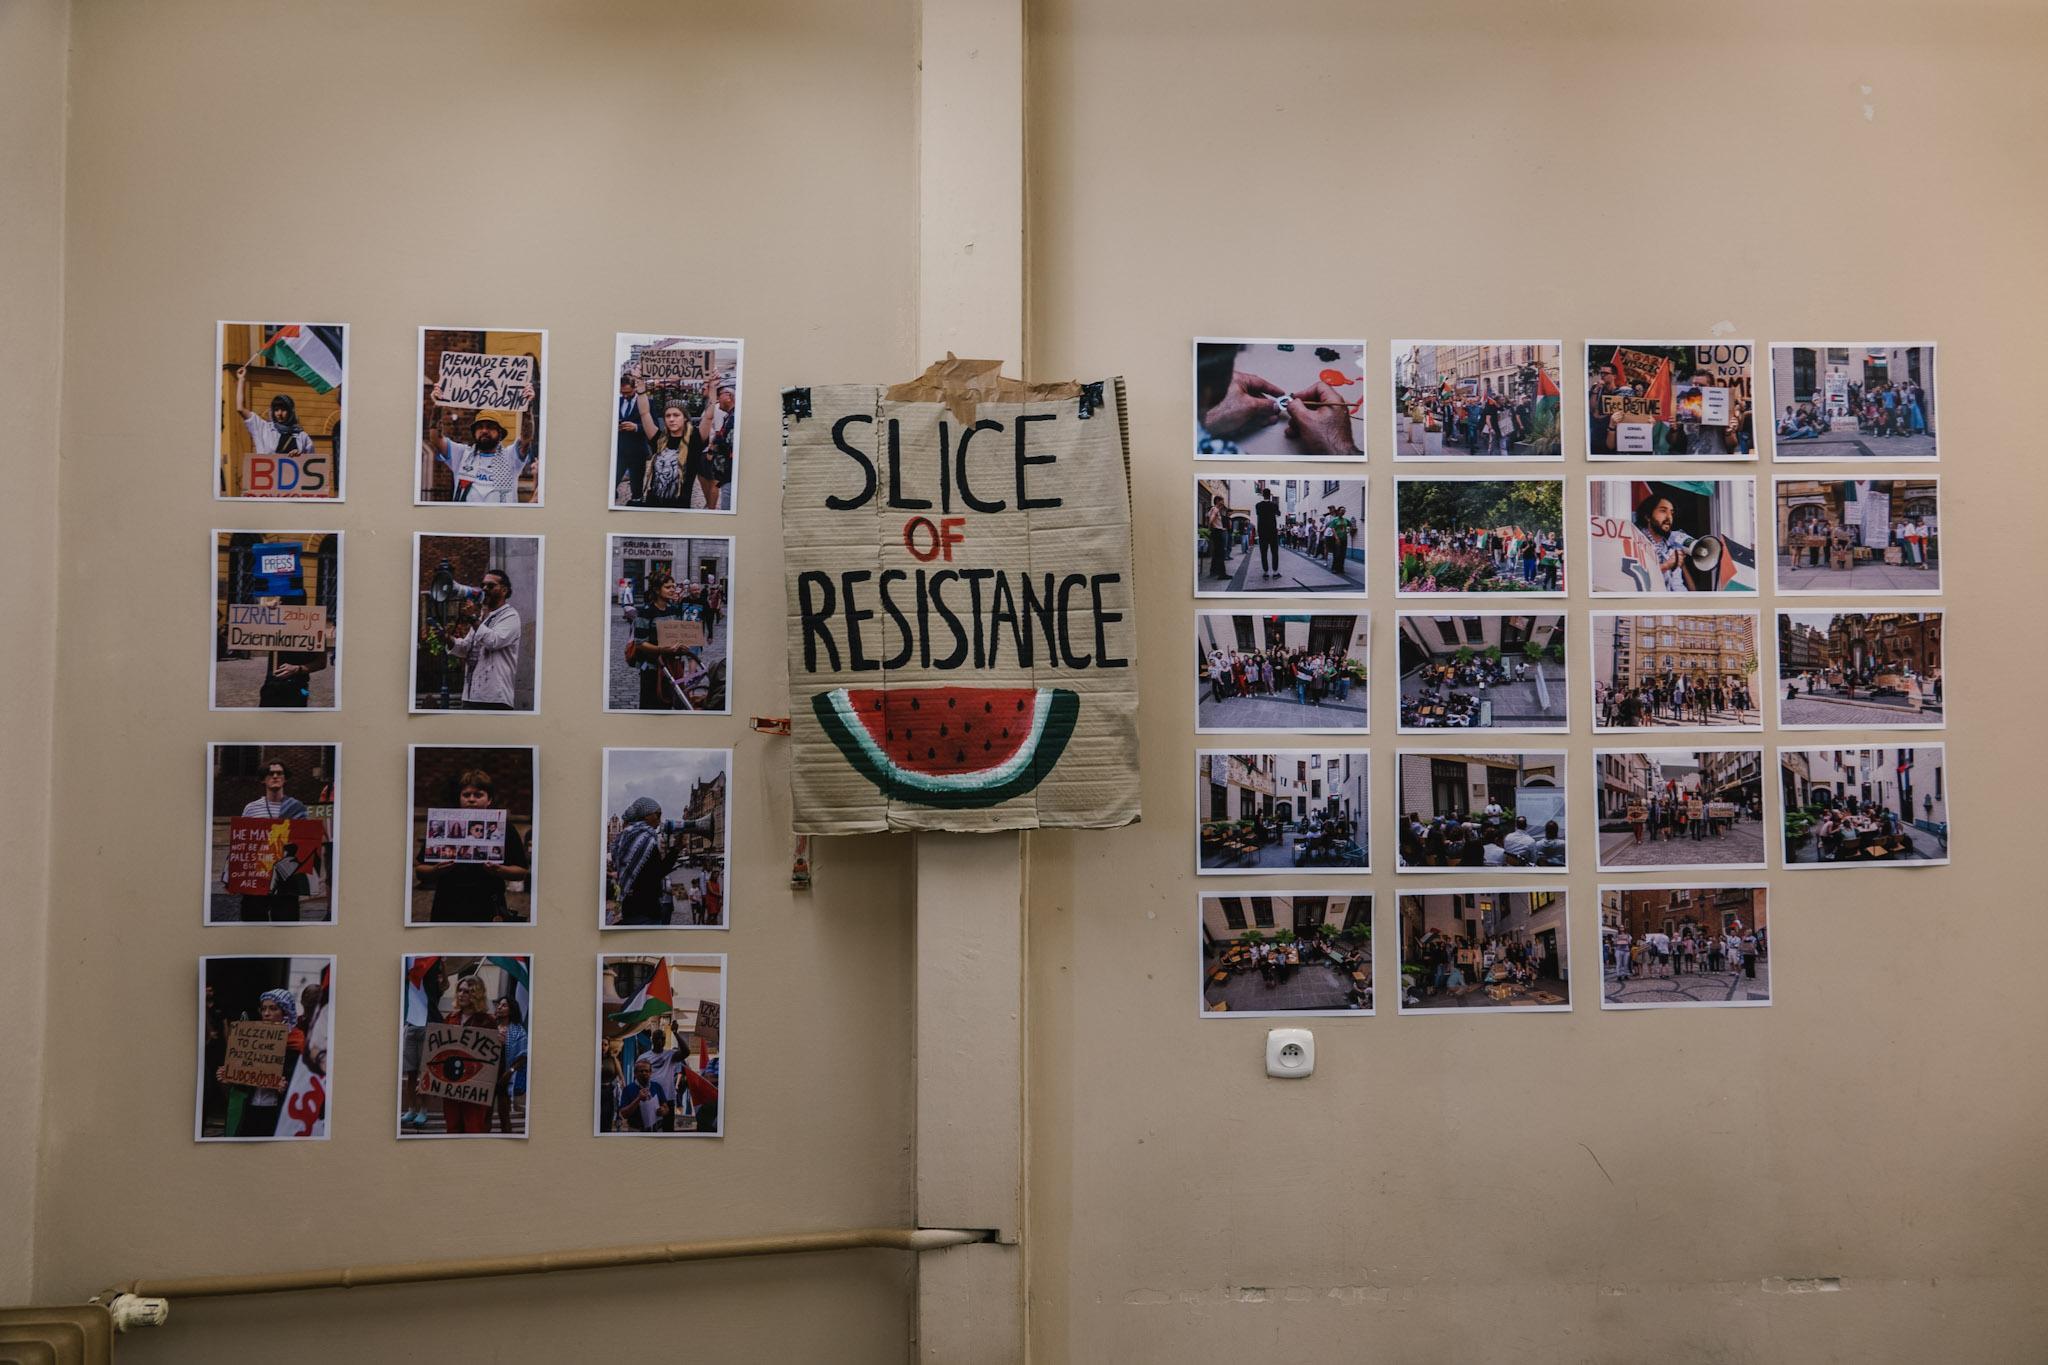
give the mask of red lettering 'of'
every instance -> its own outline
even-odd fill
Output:
[[[904,543],[910,554],[920,562],[929,562],[940,555],[942,544],[940,533],[929,518],[917,516],[906,522],[903,534]],[[929,539],[926,547],[921,551],[916,538],[920,528]]]
[[[939,541],[944,553],[944,557],[949,563],[952,559],[952,546],[964,542],[964,517],[955,516],[942,518],[940,524]]]

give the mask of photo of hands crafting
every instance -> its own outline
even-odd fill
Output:
[[[1361,459],[1365,456],[1364,345],[1359,342],[1286,342],[1198,339],[1195,344],[1195,452],[1198,457],[1258,457],[1280,459]]]

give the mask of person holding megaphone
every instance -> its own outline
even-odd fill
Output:
[[[1674,592],[1714,591],[1719,587],[1718,572],[1724,550],[1718,538],[1708,535],[1695,537],[1675,527],[1675,508],[1668,497],[1652,491],[1637,504],[1632,520],[1645,545],[1646,559],[1656,567],[1658,590]]]

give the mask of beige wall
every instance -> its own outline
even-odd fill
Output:
[[[908,6],[519,3],[233,5],[91,2],[75,13],[69,201],[62,611],[101,623],[61,639],[51,1026],[36,1294],[71,1299],[127,1278],[910,1222],[910,883],[906,842],[868,839],[823,852],[814,895],[790,893],[786,755],[746,719],[783,710],[776,391],[792,381],[910,373],[915,237],[913,30]],[[128,1341],[123,1358],[196,1361],[254,1357],[291,1331],[293,1358],[543,1359],[580,1359],[634,1325],[692,1358],[905,1359],[912,1307],[909,1259],[878,1253],[400,1293],[180,1307],[170,1330]],[[589,1136],[600,747],[724,743],[736,748],[732,933],[665,938],[675,949],[731,952],[728,1137],[717,1143],[596,1142]],[[320,1146],[194,1146],[190,1134],[196,956],[291,949],[339,954],[335,1137]],[[535,1110],[530,1142],[397,1146],[392,1136],[400,953],[482,946],[536,956]],[[273,739],[284,733],[341,741],[344,812],[340,923],[297,931],[199,926],[198,854],[206,740]],[[329,509],[214,504],[207,466],[214,319],[291,315],[352,322],[349,502]],[[206,713],[208,527],[338,525],[346,532],[346,706],[337,716]],[[533,929],[407,932],[400,921],[405,744],[499,739],[541,745],[543,873]],[[414,528],[546,534],[544,712],[538,720],[406,716],[409,537]],[[737,533],[741,574],[734,716],[689,722],[600,714],[604,534],[616,531]],[[548,506],[541,510],[412,507],[415,327],[466,322],[551,328]],[[669,328],[748,339],[739,516],[679,519],[605,512],[613,331]],[[47,516],[48,492],[9,475],[8,507]]]
[[[55,2],[0,5],[0,279],[0,412],[7,415],[0,462],[9,492],[0,502],[0,606],[0,698],[0,869],[0,1037],[0,1094],[9,1097],[0,1107],[0,1302],[23,1302],[32,1283],[39,1133],[43,1108],[44,989],[51,825],[48,791],[52,759],[50,716],[55,679],[57,564],[58,435],[61,377],[65,79],[70,6]]]
[[[2048,1093],[2031,1044],[2048,1021],[2040,879],[2021,864],[2044,744],[2024,683],[2048,662],[2031,614],[1974,605],[2034,593],[2043,482],[2031,432],[2045,273],[2039,250],[2047,13],[2024,5],[1307,3],[1248,7],[1205,0],[1045,0],[1032,8],[1032,368],[1037,378],[1121,371],[1130,379],[1138,515],[1146,823],[1127,832],[1035,836],[1031,880],[1031,1252],[1034,1358],[1045,1362],[1298,1360],[2037,1360],[2048,1329],[2041,1145]],[[1580,1008],[1562,1017],[1393,1017],[1392,953],[1383,951],[1379,1018],[1317,1021],[1318,1075],[1303,1083],[1263,1079],[1264,1021],[1197,1018],[1191,816],[1187,481],[1188,337],[1198,334],[1369,336],[1375,793],[1390,792],[1395,748],[1388,339],[1564,336],[1572,374],[1585,336],[1692,337],[1726,320],[1740,339],[1929,335],[1941,341],[1948,556],[1956,866],[1916,874],[1771,873],[1777,1003],[1745,1014],[1599,1014],[1591,988],[1598,916],[1590,843],[1577,836],[1570,886]],[[1572,819],[1586,832],[1594,810],[1583,644],[1573,636]],[[1396,886],[1384,803],[1374,810],[1381,872],[1327,889],[1374,889],[1381,936],[1392,939]],[[1841,1293],[1780,1293],[1797,1277],[1841,1277]],[[1580,403],[1568,382],[1566,449],[1579,437]],[[1586,464],[1573,459],[1568,507],[1581,508]]]

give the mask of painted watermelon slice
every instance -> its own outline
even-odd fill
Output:
[[[944,687],[832,689],[812,697],[814,714],[847,761],[890,799],[939,808],[970,809],[989,807],[1034,789],[1058,762],[1072,734],[1079,711],[1079,695],[1068,689]]]

